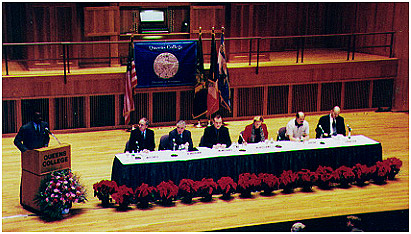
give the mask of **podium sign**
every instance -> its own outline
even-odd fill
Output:
[[[70,169],[71,167],[71,146],[68,144],[61,144],[56,146],[40,148],[40,149],[29,150],[21,154],[22,170],[21,193],[21,204],[32,208],[39,211],[39,207],[34,202],[35,195],[36,195],[43,179],[52,172],[57,170]]]

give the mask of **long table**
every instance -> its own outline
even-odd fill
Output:
[[[177,186],[181,179],[201,180],[203,178],[212,178],[216,181],[224,176],[231,176],[236,182],[240,173],[270,173],[279,176],[283,170],[289,170],[298,171],[302,169],[308,169],[314,171],[320,166],[329,166],[335,169],[343,165],[353,167],[357,162],[370,166],[382,160],[382,148],[381,143],[361,135],[357,135],[350,138],[341,136],[323,139],[313,139],[303,142],[277,141],[269,141],[253,144],[241,145],[235,144],[227,149],[213,149],[198,147],[199,151],[155,151],[147,153],[123,153],[115,155],[112,168],[111,180],[116,181],[118,185],[126,185],[134,189],[144,183],[152,186],[156,186],[163,181],[172,180]]]

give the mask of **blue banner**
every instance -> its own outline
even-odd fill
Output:
[[[196,80],[195,78],[197,46],[197,40],[193,41],[163,42],[149,41],[151,42],[138,42],[134,43],[135,53],[135,62],[136,72],[138,79],[138,83],[137,87],[148,87],[171,86],[194,85]]]

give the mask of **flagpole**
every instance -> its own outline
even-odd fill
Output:
[[[198,122],[199,123],[195,126],[198,128],[201,128],[201,121],[199,117]],[[202,35],[202,28],[200,25],[199,30],[199,39]]]

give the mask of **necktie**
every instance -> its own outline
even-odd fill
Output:
[[[333,132],[332,136],[333,135],[336,136],[337,135],[336,122],[334,118],[333,121],[332,126]]]

